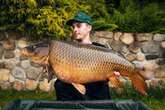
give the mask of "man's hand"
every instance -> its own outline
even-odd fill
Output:
[[[115,76],[119,77],[120,75],[120,73],[116,71],[113,72]]]

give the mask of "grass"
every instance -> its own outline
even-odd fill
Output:
[[[165,86],[163,83],[163,86],[161,85],[157,87],[152,87],[148,89],[148,96],[143,96],[141,95],[136,91],[131,87],[133,86],[125,86],[124,91],[122,94],[118,94],[113,90],[111,90],[111,94],[113,99],[118,99],[116,100],[125,99],[132,99],[140,101],[142,101],[144,104],[149,105],[147,106],[153,110],[165,110]]]
[[[156,87],[154,88],[150,88],[148,92],[148,96],[143,96],[136,92],[132,87],[128,86],[127,85],[125,89],[124,87],[124,92],[121,94],[120,95],[115,92],[115,90],[111,89],[111,95],[114,100],[132,99],[136,100],[141,101],[146,104],[150,108],[153,110],[164,110],[165,104],[165,88]],[[0,90],[0,108],[4,107],[7,104],[11,101],[17,99],[23,99],[46,100],[56,100],[56,97],[55,92],[50,92],[50,93],[38,91],[23,91],[19,92],[14,90]]]

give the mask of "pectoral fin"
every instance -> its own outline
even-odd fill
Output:
[[[118,80],[118,76],[114,75],[113,75],[108,78],[109,80],[109,82],[108,82],[111,87],[116,88],[121,88],[123,85],[119,79]]]
[[[86,89],[84,85],[80,84],[72,83],[72,84],[80,93],[84,95],[86,93]]]

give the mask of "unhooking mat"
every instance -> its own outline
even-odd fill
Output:
[[[152,110],[145,105],[145,104],[140,101],[128,100],[122,100],[118,101],[112,100],[106,100],[88,101],[46,101],[38,100],[40,101],[34,100],[14,100],[7,105],[1,110]]]

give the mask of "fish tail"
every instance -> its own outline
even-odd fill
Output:
[[[147,85],[144,79],[140,74],[139,71],[136,70],[134,74],[130,74],[132,75],[129,77],[132,82],[134,88],[142,94],[145,95],[147,95],[147,91],[146,93],[147,89]]]

